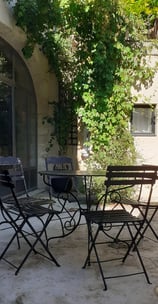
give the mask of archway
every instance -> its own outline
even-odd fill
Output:
[[[28,188],[33,190],[37,185],[37,118],[36,99],[32,80],[29,72],[25,64],[16,52],[7,42],[0,38],[0,155],[4,156],[13,155],[21,158],[24,167]]]

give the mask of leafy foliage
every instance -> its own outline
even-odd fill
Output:
[[[121,4],[124,5],[125,10],[127,10],[138,16],[141,15],[144,19],[145,21],[149,16],[156,17],[157,17],[158,13],[158,5],[157,0],[120,0]]]
[[[66,147],[66,137],[68,133],[69,135],[71,125],[70,124],[71,117],[71,113],[70,109],[65,106],[67,105],[61,104],[60,103],[53,101],[55,102],[49,102],[49,104],[51,108],[51,115],[44,116],[43,119],[43,124],[47,123],[48,124],[52,126],[52,131],[50,135],[50,140],[49,138],[48,146],[46,149],[47,153],[53,146],[53,143],[56,137],[59,147],[59,151],[61,155],[64,155]],[[65,115],[67,118],[67,120],[65,120]],[[65,122],[63,123],[60,122]]]
[[[148,51],[147,45],[144,42],[146,30],[144,19],[147,15],[152,13],[156,14],[157,10],[156,2],[149,0],[144,1],[140,0],[56,0],[17,0],[14,7],[14,14],[18,25],[26,32],[27,38],[26,44],[23,50],[25,57],[30,57],[34,49],[35,44],[38,44],[48,59],[51,69],[55,71],[59,81],[64,88],[66,101],[70,103],[73,110],[80,118],[85,125],[90,135],[88,144],[92,147],[93,155],[99,156],[100,160],[105,157],[114,161],[119,161],[123,159],[127,162],[131,162],[134,149],[132,138],[129,132],[128,123],[134,102],[137,101],[138,96],[133,96],[131,92],[131,87],[134,86],[140,89],[142,85],[148,87],[151,83],[155,70],[147,65],[146,58]],[[64,125],[69,118],[65,111],[65,120],[60,123]],[[63,136],[67,137],[65,131]],[[119,154],[117,149],[121,149]],[[49,116],[47,120],[49,124]]]

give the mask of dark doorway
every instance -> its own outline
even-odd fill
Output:
[[[10,45],[0,38],[0,156],[16,156],[20,158],[23,164],[28,187],[30,190],[36,188],[37,184],[37,120],[36,99],[32,80],[29,72],[23,60]]]

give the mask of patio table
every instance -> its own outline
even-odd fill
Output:
[[[39,171],[39,173],[43,178],[44,183],[48,185],[47,179],[52,176],[61,177],[67,176],[70,177],[82,177],[84,181],[84,185],[85,193],[86,198],[87,210],[89,210],[91,205],[91,197],[92,181],[93,177],[105,177],[105,170],[101,170],[97,169],[99,170],[72,170],[74,171],[68,170],[58,170],[46,171],[48,170],[43,171]]]

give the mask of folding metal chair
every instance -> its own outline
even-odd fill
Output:
[[[45,199],[40,198],[31,196],[28,191],[25,178],[23,166],[21,161],[20,158],[12,156],[8,156],[4,157],[5,156],[0,156],[0,170],[3,171],[7,170],[10,176],[11,177],[15,187],[14,190],[17,196],[19,197],[18,200],[20,204],[21,205],[25,204],[25,205],[29,204],[46,205],[51,206],[52,203],[49,197]],[[0,187],[1,197],[7,198],[8,206],[12,205],[15,203],[12,197],[9,197],[10,192],[7,187]],[[8,229],[13,228],[10,224],[8,227],[8,223],[4,220],[0,222],[1,230],[5,230]],[[20,244],[19,239],[17,234],[18,247],[20,247]],[[12,206],[11,212],[14,213],[15,211]],[[19,215],[19,219],[20,221],[20,217]]]
[[[78,197],[74,193],[74,178],[69,176],[53,176],[53,172],[55,170],[73,170],[73,165],[71,157],[59,156],[54,156],[52,157],[47,157],[45,160],[46,170],[52,172],[48,177],[44,179],[44,183],[49,186],[49,190],[50,198],[54,200],[55,206],[61,213],[61,218],[64,222],[64,230],[62,234],[67,235],[73,232],[80,223],[81,214],[81,210],[80,203]],[[54,204],[52,204],[52,208],[54,208]],[[51,236],[50,238],[49,240],[51,240]]]
[[[123,195],[121,197],[113,197],[114,208],[120,206],[124,209],[126,209],[128,205],[129,206],[131,207],[130,213],[136,213],[138,209],[139,213],[143,213],[143,205],[147,203],[144,200],[144,183],[140,184],[138,189],[134,198]],[[152,224],[152,222],[158,210],[158,203],[154,202],[151,201],[149,207],[150,214],[148,216],[145,223],[139,239],[137,242],[137,245],[145,235],[146,231],[149,229],[157,240],[158,240],[158,235],[154,228]],[[143,164],[142,169],[145,173],[146,169],[149,173],[150,170],[155,172],[155,175],[157,175],[158,170],[158,166],[154,165],[148,165]],[[119,233],[123,230],[123,226],[118,234],[119,237]],[[119,167],[116,167],[116,169],[119,169]],[[110,168],[113,170],[113,167]],[[145,193],[147,191],[146,189]],[[157,178],[158,180],[158,175]]]
[[[140,236],[147,218],[153,189],[157,175],[155,171],[150,168],[145,170],[140,166],[109,166],[107,169],[105,185],[106,186],[105,193],[97,206],[96,210],[87,212],[82,211],[86,219],[88,230],[88,253],[83,268],[92,263],[97,263],[99,268],[102,280],[104,285],[104,289],[107,290],[107,285],[106,280],[109,279],[140,274],[144,274],[148,283],[150,283],[149,277],[144,264],[143,258],[137,245],[137,241]],[[146,202],[143,206],[143,212],[139,216],[135,216],[131,213],[124,209],[106,209],[107,204],[113,201],[117,196],[117,202],[121,202],[122,195],[124,195],[124,191],[142,184],[149,187]],[[123,264],[129,255],[133,254],[137,255],[141,270],[131,273],[127,273],[112,275],[105,275],[105,270],[102,265],[106,262],[113,262],[115,260],[121,260]],[[123,254],[123,257],[118,257],[118,252],[116,258],[106,259],[103,255],[107,253],[108,248],[100,251],[100,247],[110,242],[119,244],[119,241],[128,247]],[[128,239],[121,234],[117,235],[119,229],[120,232],[120,225],[124,228],[121,232],[128,233]],[[99,238],[103,235],[106,239]],[[100,206],[102,200],[102,208]],[[99,207],[103,209],[99,211]]]
[[[47,171],[60,170],[73,170],[73,162],[71,158],[66,156],[51,156],[45,158],[45,163],[46,169]],[[65,177],[53,177],[53,175],[50,177],[48,177],[49,193],[50,198],[51,200],[54,195],[55,197],[57,192],[58,194],[57,187],[57,182],[59,182],[59,191],[60,189],[60,185],[62,182],[63,186],[66,181]],[[56,189],[54,189],[53,184],[53,180],[55,180]],[[69,178],[68,179],[69,181]]]
[[[30,203],[47,204],[51,204],[49,197],[45,199],[34,197],[30,195],[28,190],[25,178],[23,166],[21,161],[20,158],[12,156],[10,156],[4,157],[0,156],[0,166],[1,170],[3,170],[7,169],[10,175],[15,186],[15,189],[16,195],[23,194],[19,199],[19,202],[24,204],[25,203]],[[4,195],[7,195],[6,190],[5,191]]]
[[[78,227],[80,220],[81,215],[80,210],[79,201],[74,202],[78,205],[78,208],[72,208],[71,210],[67,207],[68,201],[61,201],[61,206],[63,206],[60,210],[56,210],[34,203],[21,204],[18,199],[15,192],[15,186],[10,177],[9,173],[7,170],[0,172],[0,186],[2,190],[7,188],[11,195],[7,198],[1,197],[0,202],[1,213],[5,223],[12,228],[12,235],[6,247],[0,255],[0,260],[3,259],[4,260],[16,268],[16,275],[32,252],[37,253],[41,255],[54,262],[58,266],[60,265],[50,251],[48,245],[51,240],[57,238],[62,238],[67,236],[71,233]],[[21,263],[17,266],[10,262],[5,257],[5,256],[14,240],[17,239],[18,241],[18,249],[22,248],[21,247],[19,241],[20,236],[28,244],[29,248]],[[51,231],[48,235],[47,230],[48,226],[53,224],[56,219],[58,222],[58,230],[51,229]],[[37,243],[41,244],[46,254],[44,254],[36,249]],[[66,189],[66,187],[62,190],[67,194],[70,190],[70,183]],[[66,218],[62,216],[64,210],[68,213]],[[37,220],[41,227],[36,228]],[[30,240],[30,238],[34,240],[32,243]]]
[[[16,276],[32,252],[41,255],[54,262],[56,266],[60,266],[56,259],[49,250],[46,230],[53,217],[55,216],[60,219],[60,212],[45,207],[40,205],[34,204],[25,204],[21,205],[18,200],[14,191],[15,187],[14,183],[13,183],[9,175],[6,171],[0,173],[0,184],[1,188],[7,188],[13,198],[9,202],[9,206],[7,201],[1,197],[0,202],[1,213],[4,219],[12,228],[12,235],[10,239],[5,248],[0,255],[0,260],[4,260],[17,269],[16,270],[15,274]],[[21,262],[18,266],[11,262],[6,258],[6,254],[11,245],[15,239],[21,237],[26,242],[28,246],[28,250],[25,254]],[[41,252],[35,248],[39,242],[45,253]],[[36,226],[36,221],[39,221],[41,227],[40,231],[37,231]],[[30,238],[33,240],[31,242]],[[43,238],[43,234],[44,236],[44,241]]]

